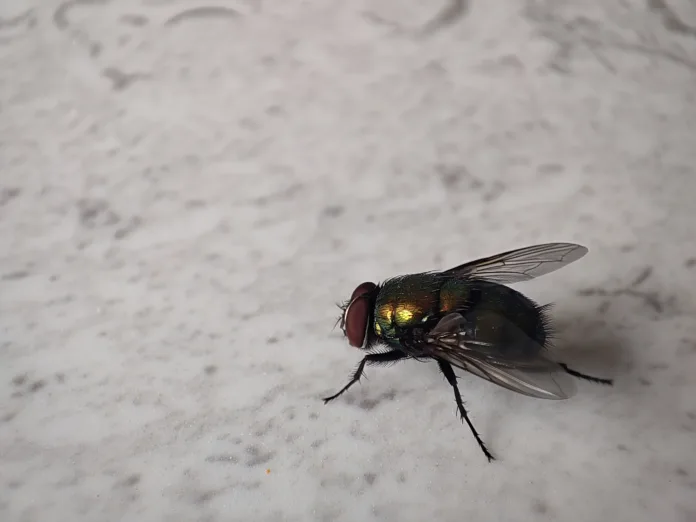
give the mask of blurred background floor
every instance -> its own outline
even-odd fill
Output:
[[[0,6],[0,424],[0,518],[4,521],[420,521],[427,520],[696,521],[696,5],[686,0],[672,0],[346,1],[6,0]],[[441,268],[528,244],[555,240],[580,242],[591,250],[586,259],[520,288],[539,302],[553,302],[558,348],[578,370],[616,378],[613,389],[581,383],[574,399],[555,404],[519,396],[464,375],[460,386],[474,423],[499,461],[488,465],[467,428],[456,419],[451,391],[435,366],[410,363],[368,371],[367,380],[327,407],[319,399],[341,387],[361,356],[332,329],[341,302],[360,281]]]

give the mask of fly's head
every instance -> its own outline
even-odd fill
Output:
[[[355,289],[349,299],[339,306],[343,313],[339,319],[341,329],[351,346],[362,349],[368,349],[378,340],[373,328],[374,306],[379,289],[375,283],[369,282],[364,282]]]

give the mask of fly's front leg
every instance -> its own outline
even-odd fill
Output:
[[[350,381],[339,391],[335,394],[329,397],[323,399],[325,404],[338,397],[349,389],[353,385],[359,381],[363,374],[366,365],[375,365],[386,364],[400,360],[409,357],[406,353],[396,350],[383,353],[369,354],[364,357],[353,374]]]

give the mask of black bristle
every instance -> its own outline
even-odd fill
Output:
[[[556,333],[551,316],[549,312],[554,305],[553,303],[548,303],[548,304],[537,306],[537,311],[539,319],[536,332],[538,340],[543,341],[543,346],[548,349],[553,343]]]

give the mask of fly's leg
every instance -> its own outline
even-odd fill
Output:
[[[364,357],[358,366],[351,379],[341,390],[332,396],[323,399],[325,404],[341,395],[348,390],[351,386],[359,381],[363,374],[364,368],[367,365],[376,365],[385,364],[409,357],[406,353],[396,350],[383,353],[369,354]]]
[[[457,378],[452,367],[449,363],[439,360],[438,359],[438,364],[441,371],[453,389],[458,410],[461,417],[469,426],[476,440],[489,462],[496,460],[489,451],[482,440],[469,418],[460,394],[457,383]]]
[[[570,368],[564,363],[559,363],[560,366],[569,374],[575,377],[587,380],[595,383],[607,385],[613,385],[613,380],[609,379],[605,379],[591,376],[584,374]]]

